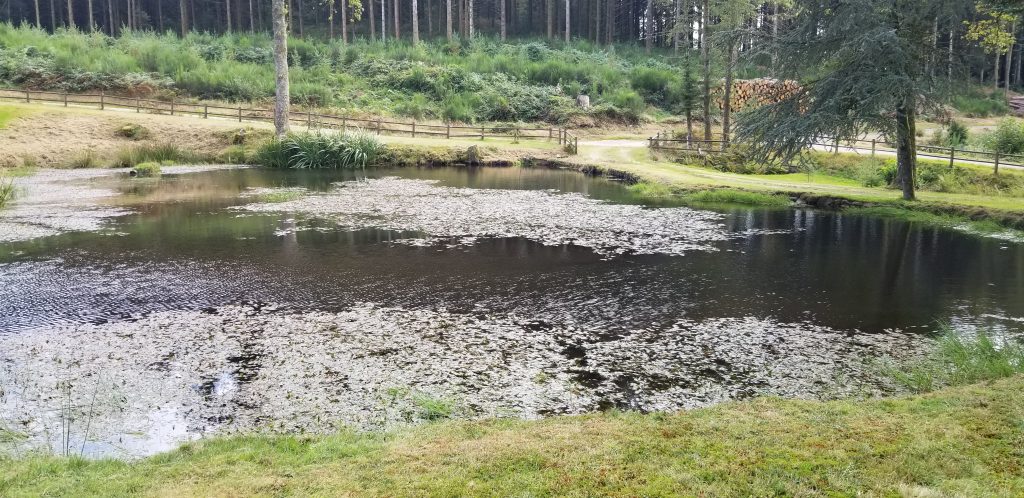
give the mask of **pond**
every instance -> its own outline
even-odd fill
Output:
[[[94,229],[0,243],[0,429],[20,446],[43,445],[60,452],[93,456],[147,455],[205,435],[247,430],[328,431],[343,426],[375,430],[444,417],[538,417],[615,408],[646,411],[687,408],[762,395],[821,398],[893,393],[881,365],[926,352],[939,323],[1017,333],[1024,328],[1024,245],[906,222],[802,209],[647,206],[619,182],[556,169],[517,168],[372,170],[368,174],[336,171],[282,171],[242,168],[192,172],[139,181],[113,175],[89,177],[75,184],[117,193],[96,202],[112,214]]]

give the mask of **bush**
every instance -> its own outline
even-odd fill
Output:
[[[985,149],[989,151],[1005,154],[1020,154],[1024,153],[1024,122],[1011,118],[1006,118],[1001,121],[995,130],[981,135],[978,140],[980,145]]]
[[[145,162],[137,165],[133,168],[133,176],[144,178],[159,176],[161,173],[161,168],[159,164],[155,162]]]
[[[127,124],[118,129],[118,135],[127,138],[134,140],[141,140],[149,138],[150,134],[149,130],[138,124]]]
[[[385,148],[374,135],[363,132],[348,132],[340,134],[316,132],[314,133],[294,133],[281,140],[273,140],[261,146],[254,158],[257,163],[264,166],[277,168],[322,169],[360,168],[376,162]]]
[[[445,98],[442,104],[442,113],[441,117],[447,122],[453,122],[472,123],[476,121],[476,109],[477,97],[471,94],[457,94]]]

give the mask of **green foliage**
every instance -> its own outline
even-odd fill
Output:
[[[998,337],[983,331],[973,336],[964,335],[945,326],[933,352],[924,359],[891,369],[892,376],[900,384],[916,393],[930,392],[943,387],[969,384],[1014,376],[1024,372],[1024,345],[1012,339]]]
[[[978,90],[972,90],[953,97],[951,103],[956,110],[968,117],[977,118],[982,118],[1007,114],[1010,110],[1007,102],[1004,96],[997,94],[987,94]]]
[[[1024,176],[1012,173],[994,175],[986,168],[978,168],[959,166],[950,167],[948,161],[926,160],[920,159],[917,165],[917,187],[923,190],[941,192],[986,195],[1002,195],[1013,196],[1024,195]],[[876,158],[847,154],[812,153],[809,160],[815,163],[815,169],[824,174],[857,181],[867,187],[881,187],[894,185],[896,173],[895,158]]]
[[[455,122],[500,121],[534,121],[569,122],[577,116],[637,122],[649,105],[667,110],[676,103],[682,84],[680,65],[654,59],[629,44],[606,49],[583,41],[568,44],[552,41],[501,42],[483,37],[451,43],[427,40],[414,47],[406,43],[354,40],[348,45],[312,39],[292,39],[290,45],[292,102],[312,107],[348,109],[377,114],[420,118],[438,117]],[[274,75],[270,37],[264,34],[190,34],[183,39],[173,35],[126,31],[119,38],[64,30],[51,35],[29,26],[0,25],[0,84],[67,91],[107,91],[137,95],[184,95],[196,98],[257,103],[273,97]],[[592,112],[564,104],[583,92],[590,96],[595,107]]]
[[[138,124],[127,124],[118,129],[117,134],[120,136],[134,140],[141,140],[149,138],[150,134],[149,130]]]
[[[417,418],[421,420],[432,421],[437,421],[449,419],[456,413],[456,405],[452,401],[423,394],[418,394],[412,397],[412,401],[417,409]]]
[[[173,144],[167,143],[163,144],[149,144],[132,146],[119,151],[110,166],[121,168],[132,168],[143,163],[174,164],[192,164],[208,162],[208,158],[200,154],[183,149]]]
[[[133,169],[135,176],[142,178],[146,178],[160,176],[161,172],[160,164],[156,162],[144,162],[136,165]]]
[[[11,180],[0,176],[0,209],[3,208],[16,197],[16,188]]]
[[[102,163],[98,156],[91,150],[87,150],[75,156],[67,165],[67,167],[74,169],[97,168],[102,167]]]
[[[712,189],[688,193],[682,196],[686,202],[704,204],[737,204],[759,206],[784,207],[789,206],[793,203],[788,196],[780,194],[770,194],[732,189]]]
[[[364,132],[349,132],[342,134],[316,132],[291,134],[281,140],[272,140],[262,145],[255,155],[255,163],[268,167],[306,169],[328,169],[361,168],[373,163],[380,157],[384,147],[375,136]]]
[[[1017,120],[1013,118],[1004,118],[998,125],[995,130],[979,135],[978,140],[978,144],[986,150],[1006,154],[1024,154],[1024,121]]]

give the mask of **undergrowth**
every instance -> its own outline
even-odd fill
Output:
[[[913,392],[919,393],[930,392],[943,387],[963,385],[1009,377],[1024,373],[1024,344],[1015,339],[1000,337],[984,331],[972,336],[959,333],[948,326],[942,326],[943,331],[932,353],[925,358],[900,366],[890,367],[893,378],[899,383]]]
[[[372,134],[361,132],[331,133],[322,132],[293,133],[280,140],[272,140],[261,145],[254,155],[254,160],[257,164],[274,168],[319,169],[349,169],[365,167],[376,162],[384,150],[384,145]]]

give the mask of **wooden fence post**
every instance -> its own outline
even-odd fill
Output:
[[[955,155],[955,147],[951,147],[950,150],[950,160],[949,164],[951,169],[954,167]]]
[[[483,141],[485,137],[485,128],[483,127],[481,127],[480,134],[480,140]]]
[[[242,120],[242,109],[240,105],[238,108],[238,120],[241,124]]]
[[[450,139],[451,137],[451,127],[450,122],[448,123],[446,123],[446,139]]]
[[[170,115],[173,116],[174,114],[174,110],[175,102],[172,100],[170,103]]]
[[[308,111],[307,112],[307,130],[310,130],[312,127],[312,113]]]
[[[63,92],[63,99],[64,107],[68,107],[68,96],[67,92]]]
[[[553,137],[553,128],[550,128],[549,126],[548,133],[548,140],[550,141]]]
[[[999,173],[999,162],[1000,156],[999,151],[995,152],[994,161],[994,175],[998,175]]]
[[[30,93],[29,91],[25,91],[25,93],[26,103],[30,103]]]
[[[416,136],[416,123],[415,121],[411,123],[412,135],[413,138],[417,137]]]
[[[100,110],[104,110],[105,108],[105,96],[103,91],[101,91],[100,94]]]
[[[347,131],[347,118],[343,117],[342,120],[342,129],[343,133]]]
[[[873,158],[876,154],[876,139],[872,139],[871,151],[871,155]]]
[[[577,154],[578,154],[578,138],[577,136],[574,140],[574,146],[573,148],[574,152],[572,153]]]
[[[204,119],[208,119],[208,105],[206,104],[204,104],[204,113],[203,115]]]
[[[138,97],[136,97],[135,107],[136,107],[137,114],[141,112],[140,108],[141,108],[140,102],[140,98]]]
[[[381,119],[378,119],[376,125],[377,123],[377,127],[376,134],[379,136],[381,133],[382,123]]]

